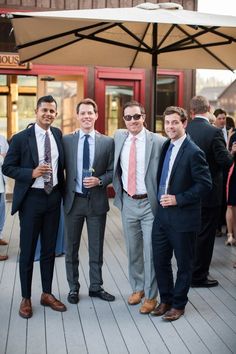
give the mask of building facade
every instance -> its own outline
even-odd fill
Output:
[[[9,138],[15,133],[25,128],[30,122],[34,121],[34,110],[37,98],[46,94],[54,95],[58,103],[59,114],[56,124],[65,133],[71,132],[77,127],[75,117],[75,108],[78,101],[85,97],[94,98],[98,104],[100,118],[97,122],[96,128],[101,132],[112,136],[117,128],[123,127],[122,110],[123,104],[131,99],[135,99],[141,102],[147,109],[147,125],[150,129],[151,85],[151,70],[98,67],[60,66],[36,65],[29,63],[19,66],[19,57],[15,49],[14,36],[10,21],[5,17],[0,17],[0,133]],[[187,108],[189,100],[195,94],[195,70],[172,70],[158,70],[157,75],[157,107],[156,130],[161,132],[163,128],[161,116],[167,105],[179,105]],[[0,0],[0,13],[4,14],[13,11],[31,11],[98,8],[111,7],[131,7],[147,1],[129,0]],[[174,0],[182,5],[184,9],[197,10],[197,0]],[[148,1],[156,3],[164,1]]]

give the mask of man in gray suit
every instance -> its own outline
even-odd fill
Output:
[[[125,103],[123,110],[123,116],[127,130],[119,129],[115,135],[115,149],[113,185],[116,193],[114,204],[121,210],[123,227],[126,242],[128,257],[129,278],[133,293],[129,296],[128,302],[131,306],[140,303],[143,297],[146,297],[139,311],[143,314],[149,314],[156,306],[157,287],[153,262],[152,245],[152,226],[157,206],[157,171],[160,153],[163,144],[165,139],[159,135],[151,132],[144,128],[145,116],[144,108],[136,101]]]
[[[114,142],[112,138],[103,135],[94,130],[95,123],[98,118],[98,112],[97,105],[91,98],[81,100],[77,106],[77,118],[80,125],[80,129],[74,133],[64,136],[63,140],[65,155],[66,177],[66,187],[64,203],[65,219],[66,271],[70,291],[68,295],[68,302],[75,304],[79,302],[79,261],[78,254],[84,221],[86,220],[88,235],[89,263],[89,275],[90,279],[89,296],[101,298],[106,301],[114,301],[115,297],[106,292],[102,287],[103,282],[102,277],[103,251],[104,236],[106,220],[106,214],[109,208],[106,186],[112,182],[113,168]]]

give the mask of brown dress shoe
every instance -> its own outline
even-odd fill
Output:
[[[0,256],[0,261],[4,261],[8,259],[8,257],[6,254],[5,256],[1,255]]]
[[[148,314],[155,309],[155,308],[157,304],[157,300],[155,299],[145,299],[142,305],[139,310],[140,313],[143,314]]]
[[[31,300],[26,298],[22,298],[22,299],[19,310],[19,315],[23,318],[28,319],[26,318],[31,318],[33,313],[32,310]]]
[[[179,319],[184,313],[184,309],[179,309],[171,308],[170,310],[166,312],[162,318],[163,320],[170,321],[174,321]]]
[[[0,245],[4,246],[9,244],[8,243],[8,242],[2,239],[0,239]]]
[[[170,304],[160,303],[151,313],[152,316],[160,316],[164,315],[167,311],[171,309],[171,305]]]
[[[144,296],[144,291],[138,291],[140,292],[135,292],[131,295],[129,296],[128,300],[128,304],[133,305],[139,304],[141,301],[141,300]]]
[[[63,312],[67,310],[65,305],[64,304],[54,297],[54,295],[46,293],[42,293],[41,298],[41,305],[51,307],[51,309],[55,310],[56,311]]]

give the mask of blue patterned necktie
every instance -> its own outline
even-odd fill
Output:
[[[47,130],[45,134],[44,151],[44,161],[52,166],[51,165],[51,149],[50,138]],[[50,174],[49,181],[44,181],[44,189],[47,194],[49,194],[52,192],[53,188],[53,177],[51,172]]]
[[[160,201],[161,195],[166,193],[167,188],[166,183],[167,178],[169,169],[170,158],[171,156],[172,150],[174,146],[174,144],[170,143],[172,144],[170,144],[165,156],[164,162],[162,167],[162,171],[160,181],[158,193],[158,201]]]
[[[89,135],[87,134],[83,137],[85,137],[84,141],[83,150],[83,165],[82,182],[82,193],[86,195],[87,193],[88,195],[88,189],[84,187],[83,183],[83,179],[86,177],[88,170],[89,172],[90,164],[90,159],[89,144],[89,140],[88,142]]]

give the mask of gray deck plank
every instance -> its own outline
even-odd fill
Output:
[[[9,245],[1,248],[0,253],[8,252],[9,260],[0,263],[0,311],[1,315],[0,334],[0,354],[106,354],[123,354],[129,353],[134,354],[197,353],[212,353],[217,354],[236,353],[236,270],[231,266],[236,259],[236,247],[225,247],[223,238],[217,238],[210,272],[213,277],[219,280],[220,285],[216,288],[206,289],[191,289],[185,314],[180,320],[170,323],[158,318],[139,314],[140,305],[132,306],[127,305],[127,299],[131,292],[128,276],[126,251],[119,210],[113,206],[111,201],[111,209],[108,215],[104,247],[104,256],[103,277],[105,290],[116,296],[116,302],[108,303],[88,296],[89,276],[87,240],[86,228],[84,229],[81,243],[80,256],[80,301],[77,306],[67,303],[68,286],[66,278],[64,257],[56,258],[53,286],[53,294],[67,305],[68,311],[60,314],[40,305],[41,285],[39,262],[35,262],[32,287],[32,299],[34,314],[31,319],[25,320],[19,317],[18,312],[21,298],[18,266],[19,230],[18,216],[10,216],[10,203],[7,203],[7,217],[4,232],[4,238],[9,240]],[[174,272],[176,272],[176,263],[173,259]]]

